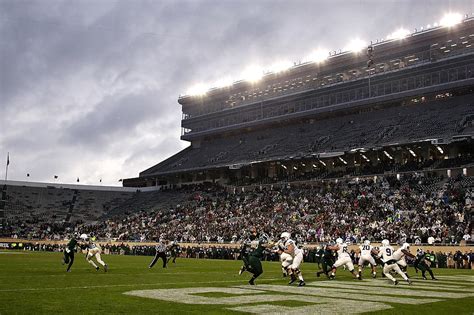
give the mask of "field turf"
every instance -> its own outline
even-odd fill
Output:
[[[315,276],[316,264],[306,263],[301,266],[307,284],[306,287],[288,286],[287,279],[282,277],[279,264],[275,262],[263,262],[264,273],[256,282],[256,286],[247,285],[251,274],[237,275],[242,262],[237,261],[182,259],[178,258],[176,264],[171,264],[165,270],[161,266],[161,260],[150,270],[147,266],[153,257],[102,255],[103,260],[109,264],[110,272],[96,271],[85,261],[83,254],[76,254],[76,260],[69,274],[61,264],[62,253],[0,252],[0,314],[181,314],[186,313],[203,314],[274,313],[291,314],[370,313],[379,314],[474,314],[474,272],[470,270],[434,269],[435,275],[439,277],[439,281],[425,280],[410,267],[409,273],[415,283],[411,286],[401,282],[396,288],[379,276],[376,280],[369,278],[369,269],[363,273],[368,277],[362,281],[353,280],[348,271],[338,270],[337,279],[332,281]]]

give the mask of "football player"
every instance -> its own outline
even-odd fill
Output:
[[[293,258],[290,254],[286,253],[285,252],[285,247],[283,239],[281,239],[277,242],[276,247],[276,251],[279,255],[282,268],[283,277],[287,276],[289,272],[288,267],[292,264],[293,260]]]
[[[392,270],[396,272],[406,281],[410,284],[412,283],[405,274],[401,270],[396,260],[393,255],[395,251],[386,238],[382,242],[382,246],[379,250],[379,255],[384,263],[383,272],[388,279],[389,279],[397,286],[398,282],[390,273]]]
[[[331,273],[330,278],[333,279],[335,278],[336,271],[338,267],[343,266],[347,266],[348,269],[353,275],[356,279],[362,280],[361,274],[355,273],[353,263],[351,258],[348,252],[348,247],[346,243],[341,238],[337,238],[335,246],[328,246],[328,249],[333,250],[337,252],[337,261],[333,264]]]
[[[167,260],[167,262],[168,264],[170,260],[173,259],[172,262],[175,263],[177,257],[180,251],[180,248],[179,244],[175,241],[173,241],[168,245],[168,249],[170,254]]]
[[[427,281],[426,274],[425,274],[427,270],[430,275],[432,280],[437,280],[434,275],[432,269],[431,271],[430,264],[434,261],[434,257],[432,257],[429,253],[425,253],[423,250],[419,250],[417,254],[417,257],[414,264],[415,269],[418,273],[418,269],[422,271],[422,278]]]
[[[316,274],[317,277],[321,277],[319,276],[324,273],[329,279],[330,275],[330,269],[333,265],[335,261],[334,256],[335,258],[335,252],[329,249],[328,247],[330,246],[334,246],[332,242],[328,244],[323,244],[319,250],[318,249],[318,253],[320,256],[320,261],[322,266],[322,270],[318,271]]]
[[[252,273],[252,277],[249,281],[249,285],[255,285],[256,278],[260,276],[263,272],[261,261],[263,257],[264,252],[268,246],[273,245],[269,241],[267,234],[262,234],[259,238],[251,241],[250,246],[251,250],[248,255],[248,265],[246,271]]]
[[[291,279],[289,283],[290,284],[294,283],[298,276],[299,282],[298,286],[305,286],[305,283],[302,274],[300,270],[300,265],[303,260],[303,250],[298,248],[296,244],[291,238],[291,234],[287,232],[283,232],[281,235],[281,239],[283,240],[285,248],[284,252],[292,256],[293,260],[292,259],[292,264],[288,266],[289,276],[290,274]]]
[[[76,250],[76,245],[77,247],[78,243],[74,235],[72,235],[72,236],[65,249],[64,248],[64,253],[63,264],[68,264],[67,270],[65,271],[69,272],[74,261],[74,254]]]
[[[365,264],[369,263],[371,265],[372,271],[372,277],[376,279],[376,267],[377,265],[374,258],[373,259],[372,254],[374,250],[373,246],[370,244],[370,240],[365,240],[363,244],[359,247],[360,255],[358,263],[358,268],[359,276],[362,276],[362,268]]]
[[[405,274],[408,278],[407,269],[407,264],[405,258],[405,256],[415,259],[416,257],[412,254],[409,252],[410,246],[408,243],[403,243],[402,246],[393,253],[393,257],[397,262],[400,268]]]
[[[84,242],[83,247],[85,247],[86,251],[86,261],[92,265],[98,272],[99,268],[96,264],[91,258],[95,257],[97,262],[104,267],[104,272],[108,272],[108,266],[101,258],[101,249],[100,245],[95,243],[96,240],[95,237],[90,238],[85,234],[81,234],[81,238]]]

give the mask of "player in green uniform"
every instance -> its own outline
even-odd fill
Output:
[[[254,280],[264,272],[262,267],[261,260],[263,257],[264,252],[268,246],[273,245],[269,243],[268,238],[266,234],[262,234],[259,239],[253,240],[250,245],[251,250],[248,256],[248,271],[253,274],[252,278],[248,281],[250,285],[255,285]]]
[[[332,250],[328,249],[328,245],[325,244],[318,250],[317,254],[320,255],[321,259],[322,270],[321,270],[316,273],[317,277],[320,277],[321,274],[325,274],[329,279],[329,273],[335,261],[335,254]]]
[[[252,228],[250,235],[242,242],[240,250],[240,258],[243,262],[243,264],[239,271],[239,275],[241,275],[244,271],[248,271],[249,267],[249,255],[252,250],[250,245],[252,241],[257,239],[259,236],[256,230],[256,228]]]
[[[67,270],[65,271],[70,272],[70,269],[73,264],[74,260],[74,254],[76,250],[76,247],[78,243],[74,236],[75,235],[73,235],[67,245],[65,249],[64,248],[64,253],[63,264],[68,264]]]
[[[169,256],[167,260],[167,264],[172,258],[172,262],[175,263],[177,257],[180,251],[180,247],[176,241],[172,241],[168,247],[170,255]]]
[[[430,267],[430,264],[434,262],[435,260],[435,256],[428,253],[426,253],[421,250],[417,252],[417,258],[414,263],[414,266],[417,273],[419,268],[420,271],[421,269],[423,279],[427,281],[427,279],[425,274],[427,270],[433,280],[437,280],[434,275],[433,272]]]

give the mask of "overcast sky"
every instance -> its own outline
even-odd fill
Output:
[[[0,143],[1,179],[5,176],[6,156],[10,151],[9,179],[52,182],[55,174],[62,183],[75,183],[78,176],[83,184],[98,184],[102,177],[104,185],[119,185],[118,179],[138,176],[139,172],[159,162],[186,147],[188,143],[179,140],[181,111],[177,98],[195,84],[215,82],[222,78],[240,79],[243,69],[250,65],[267,66],[279,60],[299,61],[319,47],[336,50],[344,47],[349,40],[356,37],[369,41],[385,37],[401,26],[411,30],[439,21],[445,12],[452,11],[463,13],[474,12],[473,0],[439,1],[416,0],[410,1],[361,0],[345,1],[281,1],[241,0],[183,1],[94,0],[54,1],[0,0]]]

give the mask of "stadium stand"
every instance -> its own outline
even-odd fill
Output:
[[[435,237],[436,242],[458,244],[466,234],[472,235],[472,202],[474,195],[474,182],[471,177],[459,176],[451,178],[434,174],[408,173],[400,177],[392,176],[371,177],[363,179],[354,178],[335,181],[310,181],[303,183],[260,186],[244,189],[211,185],[192,186],[166,192],[158,191],[134,193],[133,197],[126,199],[96,222],[73,222],[54,223],[35,218],[33,213],[28,220],[11,220],[3,235],[24,238],[62,239],[72,232],[87,233],[106,240],[138,241],[153,240],[163,236],[183,242],[240,242],[253,226],[276,238],[281,231],[290,230],[300,242],[318,242],[332,240],[337,237],[342,237],[353,243],[365,238],[376,240],[387,238],[394,242],[426,243],[429,236]],[[42,199],[45,204],[40,209],[45,209],[51,200]],[[167,200],[168,204],[156,204],[159,199]],[[83,207],[84,215],[90,214],[88,207]],[[54,195],[47,194],[60,205]],[[57,212],[50,210],[50,215]]]

